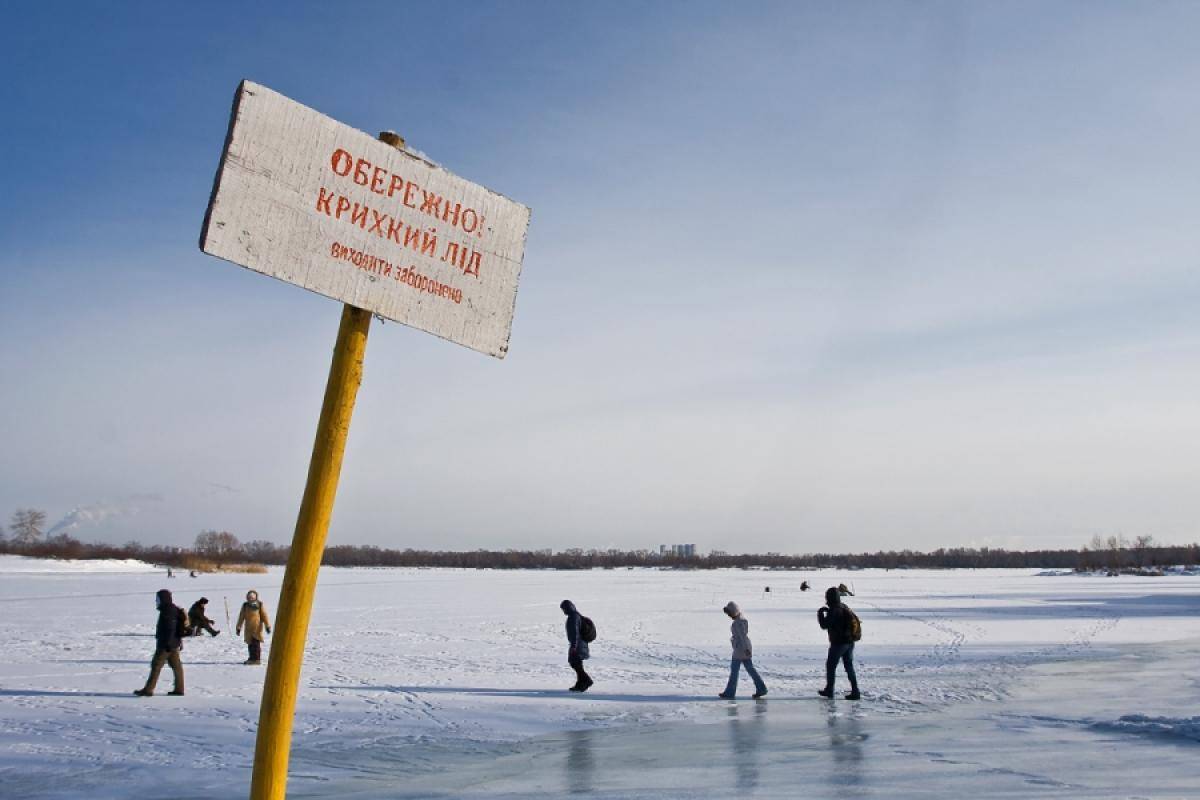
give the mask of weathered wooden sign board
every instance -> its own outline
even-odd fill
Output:
[[[461,178],[413,154],[395,148],[260,85],[244,80],[237,91],[225,146],[201,236],[202,251],[502,359],[507,351],[530,214],[528,207]]]

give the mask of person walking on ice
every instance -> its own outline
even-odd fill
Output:
[[[169,590],[162,589],[156,593],[156,604],[159,613],[155,631],[156,649],[152,659],[150,672],[144,688],[133,691],[135,695],[146,697],[153,696],[159,676],[164,664],[170,664],[174,678],[174,686],[169,695],[184,696],[184,675],[180,654],[186,623],[185,612],[173,604],[172,596]]]
[[[718,696],[723,699],[734,699],[736,692],[740,669],[744,666],[755,685],[754,699],[764,697],[769,692],[752,662],[752,647],[748,632],[748,621],[742,614],[737,604],[731,600],[722,610],[732,619],[731,630],[732,657],[729,679],[725,690]]]
[[[249,658],[243,663],[247,665],[257,665],[261,663],[261,646],[264,639],[263,631],[271,634],[271,624],[265,608],[260,601],[256,591],[250,589],[246,596],[246,601],[242,605],[236,624],[235,633],[240,635],[245,627],[244,640],[248,646]]]
[[[859,690],[853,663],[854,643],[861,638],[861,625],[856,614],[841,602],[840,587],[831,587],[825,592],[826,606],[818,610],[818,622],[821,628],[828,632],[829,648],[826,663],[826,686],[817,693],[828,698],[833,698],[836,670],[839,660],[843,663],[852,691],[844,696],[848,700],[859,700],[861,696]]]
[[[577,674],[577,681],[568,691],[584,693],[595,683],[583,668],[583,661],[590,657],[589,642],[595,639],[595,625],[577,610],[572,601],[564,599],[559,606],[567,618],[565,624],[566,636],[569,644],[568,655],[568,663]]]

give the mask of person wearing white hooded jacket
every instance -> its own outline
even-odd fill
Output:
[[[754,699],[767,695],[767,688],[752,662],[752,647],[748,633],[748,621],[742,614],[737,604],[731,600],[722,610],[733,620],[731,627],[731,638],[732,652],[730,676],[726,688],[718,697],[725,699],[733,699],[736,693],[740,669],[743,665],[755,685]]]

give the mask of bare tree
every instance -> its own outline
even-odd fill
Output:
[[[239,550],[240,544],[237,538],[231,533],[227,531],[220,531],[208,530],[202,532],[196,537],[194,549],[201,554],[220,562],[228,558],[235,552]]]
[[[252,540],[241,545],[241,551],[245,558],[252,562],[261,563],[278,563],[287,559],[287,548],[281,547],[269,541],[263,540]]]
[[[1107,538],[1106,542],[1109,558],[1109,568],[1112,570],[1119,570],[1122,565],[1124,551],[1129,548],[1129,542],[1123,534],[1118,535],[1111,535]]]
[[[13,515],[10,523],[13,535],[14,543],[21,546],[31,546],[37,543],[43,534],[43,528],[46,517],[45,511],[31,509],[18,509]]]
[[[1154,538],[1150,535],[1140,535],[1135,538],[1133,546],[1136,556],[1138,567],[1144,567],[1146,562],[1147,552],[1150,548],[1154,547]]]

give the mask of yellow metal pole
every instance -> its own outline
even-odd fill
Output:
[[[250,796],[251,800],[282,800],[286,794],[293,717],[304,650],[318,574],[337,489],[349,427],[362,374],[364,356],[372,313],[347,304],[343,309],[307,479],[281,591],[261,702]],[[397,147],[403,147],[403,139],[387,131],[378,138]]]

